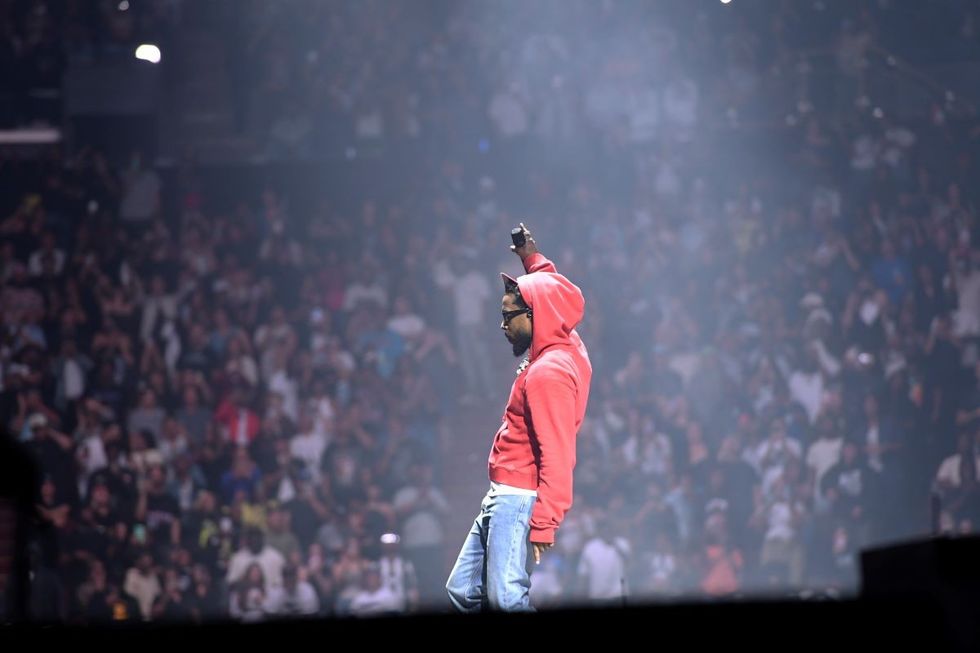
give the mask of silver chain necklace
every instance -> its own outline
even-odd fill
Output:
[[[526,369],[529,364],[529,357],[525,355],[525,357],[516,371],[516,375],[518,376]]]

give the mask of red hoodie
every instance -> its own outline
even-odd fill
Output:
[[[500,427],[495,436],[489,459],[489,476],[492,481],[521,488],[537,490],[538,495],[531,518],[531,542],[553,543],[556,531],[572,503],[573,471],[576,460],[576,437],[586,411],[592,370],[585,345],[574,328],[583,318],[585,301],[581,290],[557,272],[554,264],[539,252],[524,259],[526,274],[516,279],[522,295],[533,312],[533,335],[528,364],[514,382]]]

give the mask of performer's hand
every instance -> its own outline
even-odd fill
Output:
[[[533,254],[539,251],[536,246],[536,244],[529,230],[523,223],[519,223],[519,225],[522,229],[525,237],[525,245],[519,248],[513,245],[510,246],[511,251],[515,253],[520,257],[522,261]]]
[[[532,542],[533,554],[534,554],[535,564],[540,564],[541,557],[542,553],[548,549],[552,548],[555,545],[552,543],[538,543]]]

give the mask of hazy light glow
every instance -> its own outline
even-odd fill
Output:
[[[155,64],[161,62],[161,54],[160,50],[156,45],[148,44],[141,44],[136,48],[135,55],[136,58],[142,60]]]

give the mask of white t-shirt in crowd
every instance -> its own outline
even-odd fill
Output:
[[[956,273],[956,287],[958,303],[958,309],[953,313],[954,323],[954,333],[960,337],[980,335],[980,271],[975,270],[964,274]]]
[[[377,281],[369,285],[365,285],[359,282],[352,283],[346,290],[342,307],[344,311],[350,311],[357,307],[361,302],[373,302],[382,308],[386,308],[388,301],[387,292],[381,283]]]
[[[318,477],[322,455],[327,446],[327,438],[314,430],[308,433],[301,433],[292,437],[290,441],[290,453],[293,458],[297,458],[301,460],[309,471],[316,477]]]
[[[865,437],[865,442],[869,445],[875,446],[880,445],[880,428],[876,425],[871,425],[866,432]],[[883,468],[883,461],[879,452],[868,457],[869,466],[877,472],[881,472]]]
[[[39,249],[32,253],[28,262],[29,275],[37,277],[44,273],[44,258],[46,254],[45,250]],[[66,255],[62,249],[55,249],[50,252],[54,260],[53,271],[55,275],[59,275],[63,272]]]
[[[810,447],[807,454],[806,461],[807,466],[812,469],[815,475],[815,486],[819,488],[822,477],[827,470],[828,470],[840,460],[843,443],[843,438],[838,437],[830,439],[826,438],[821,438],[814,442]]]
[[[659,552],[655,552],[650,559],[649,571],[651,580],[658,582],[666,582],[670,580],[676,572],[677,566],[677,560],[673,553]]]
[[[591,599],[611,599],[623,596],[625,591],[625,556],[629,554],[630,546],[624,538],[618,537],[611,543],[597,537],[590,540],[583,549],[578,566],[578,574],[587,578],[587,596]]]
[[[137,601],[144,620],[150,620],[152,607],[155,600],[161,592],[161,586],[156,573],[145,576],[135,568],[130,568],[127,572],[124,582],[124,591]]]
[[[85,393],[85,375],[81,365],[74,359],[68,359],[65,364],[63,369],[65,396],[68,401],[76,400]]]
[[[407,609],[409,585],[415,586],[415,569],[411,562],[399,556],[382,556],[378,561],[379,572],[381,576],[382,584],[390,590],[398,599],[398,610]]]
[[[452,290],[456,314],[457,324],[461,326],[476,326],[484,323],[484,310],[487,302],[490,298],[491,288],[489,283],[484,277],[474,270],[468,271],[460,275],[454,275],[445,262],[438,262],[434,269],[434,280],[439,287]]]
[[[271,377],[268,384],[268,390],[280,394],[283,399],[282,410],[294,422],[298,420],[298,389],[296,381],[291,378],[284,370],[277,370]]]
[[[285,587],[274,587],[270,589],[266,600],[265,611],[270,614],[277,615],[313,615],[319,611],[319,600],[315,591],[309,582],[299,581],[293,592],[288,592]]]
[[[789,388],[792,397],[804,407],[811,424],[814,423],[821,407],[823,395],[824,385],[822,374],[818,372],[809,374],[799,370],[792,373],[789,380]]]
[[[325,442],[329,445],[332,432],[333,424],[336,414],[334,407],[329,396],[325,395],[318,398],[314,398],[309,401],[307,408],[313,412],[314,418],[314,431],[325,438]]]
[[[768,519],[768,528],[764,539],[771,540],[792,541],[795,535],[795,530],[792,524],[792,509],[788,502],[780,501],[772,505],[769,510]]]
[[[961,477],[960,470],[962,458],[961,454],[957,453],[944,459],[939,468],[936,475],[936,480],[944,484],[954,487],[960,487],[961,483]],[[975,463],[978,470],[980,470],[980,454],[977,454]]]
[[[418,509],[408,514],[402,526],[402,546],[407,547],[432,546],[441,544],[444,538],[443,529],[439,515],[448,513],[450,508],[447,501],[440,491],[435,488],[428,488],[430,503],[424,508]],[[417,487],[407,486],[397,492],[393,502],[394,507],[397,511],[402,507],[410,505],[417,501],[420,491]]]
[[[529,590],[529,594],[532,605],[539,607],[545,605],[559,603],[563,590],[561,579],[558,568],[552,564],[548,562],[549,558],[544,557],[539,569],[537,567],[531,577],[531,586]]]
[[[86,475],[90,475],[96,471],[105,468],[108,464],[107,456],[102,438],[97,432],[88,436],[84,439],[79,447],[78,455],[82,458]]]
[[[781,471],[790,458],[800,459],[802,455],[802,448],[798,441],[793,438],[785,437],[781,440],[766,439],[757,445],[750,458],[750,462],[756,465],[757,471],[761,474],[771,467],[778,467]]]
[[[247,549],[240,549],[230,558],[226,582],[230,585],[242,578],[251,564],[258,563],[262,570],[268,587],[277,587],[282,585],[282,570],[286,563],[285,558],[275,549],[267,545],[257,556]]]
[[[401,610],[399,597],[389,588],[383,585],[375,591],[362,590],[356,593],[351,600],[349,607],[350,612],[355,615],[367,615],[399,612]]]
[[[425,323],[419,315],[411,314],[393,316],[388,323],[388,329],[401,336],[407,340],[411,340],[419,336],[423,331],[425,327]]]

